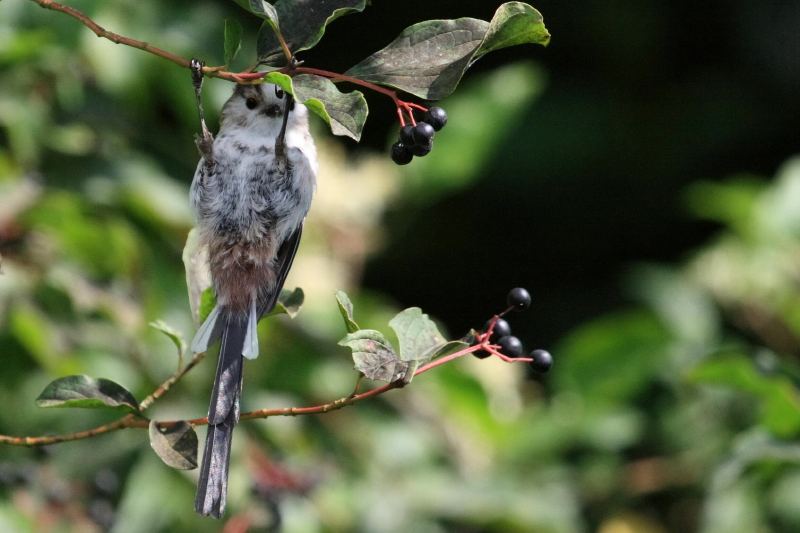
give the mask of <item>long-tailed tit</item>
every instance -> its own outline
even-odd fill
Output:
[[[315,145],[309,131],[307,108],[273,84],[237,85],[233,94],[223,107],[218,135],[214,138],[206,127],[200,102],[203,65],[193,59],[192,69],[203,133],[196,143],[202,154],[191,188],[191,202],[195,211],[201,244],[208,247],[210,269],[217,305],[202,325],[192,343],[194,353],[204,353],[215,340],[222,339],[208,417],[208,429],[195,504],[197,513],[218,518],[224,514],[232,434],[240,413],[243,357],[256,358],[259,352],[256,326],[259,320],[273,309],[294,258],[315,187],[318,168]]]

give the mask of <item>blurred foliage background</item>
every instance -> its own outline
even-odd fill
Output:
[[[244,409],[315,405],[349,394],[356,378],[348,351],[335,345],[345,332],[331,291],[348,291],[361,327],[381,329],[403,307],[420,306],[456,338],[502,309],[507,289],[525,285],[535,297],[534,309],[511,320],[527,348],[548,347],[557,362],[545,379],[528,375],[522,366],[468,357],[425,374],[406,388],[328,415],[243,422],[234,443],[227,519],[219,523],[193,514],[196,473],[171,470],[151,451],[145,430],[130,430],[42,449],[0,447],[0,531],[7,532],[458,532],[741,533],[797,531],[800,526],[800,366],[800,159],[791,159],[800,141],[799,7],[794,3],[674,1],[565,2],[536,2],[554,39],[547,49],[531,46],[494,53],[475,64],[456,93],[441,104],[451,117],[431,156],[399,169],[390,163],[387,149],[397,133],[390,101],[368,94],[371,111],[362,145],[332,137],[316,123],[322,170],[306,233],[287,287],[303,286],[307,303],[295,321],[283,316],[261,322],[262,357],[246,365]],[[0,304],[0,434],[18,436],[69,433],[114,420],[109,412],[36,409],[32,402],[50,380],[77,372],[116,380],[142,399],[175,371],[177,359],[170,341],[147,324],[161,318],[191,338],[193,330],[180,255],[192,222],[186,195],[198,157],[192,137],[199,130],[188,72],[156,57],[97,38],[78,22],[24,0],[0,0]],[[251,51],[258,21],[229,1],[68,0],[107,29],[210,64],[221,64],[223,20],[234,16],[244,24]],[[381,2],[332,24],[319,47],[303,55],[308,65],[342,72],[388,42],[405,27],[423,19],[471,16],[488,20],[500,2],[442,0],[435,2]],[[214,363],[210,356],[147,413],[158,420],[199,417],[206,412]],[[206,114],[213,117],[232,89],[229,82],[206,80]]]

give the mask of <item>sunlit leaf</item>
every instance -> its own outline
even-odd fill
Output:
[[[389,322],[389,326],[396,332],[400,346],[400,359],[407,361],[417,361],[423,363],[429,360],[447,343],[432,320],[418,308],[414,307],[405,310],[398,314]]]
[[[214,291],[212,287],[209,287],[203,291],[201,295],[198,311],[198,315],[200,320],[199,324],[203,324],[216,305],[216,301]]]
[[[490,25],[481,44],[476,53],[478,55],[511,46],[530,43],[545,45],[549,44],[550,36],[544,25],[541,13],[529,5],[521,2],[509,2],[500,6],[491,20]]]
[[[197,468],[198,442],[198,437],[192,425],[184,421],[179,421],[165,428],[159,428],[155,421],[151,421],[149,427],[150,444],[159,457],[170,467],[182,470],[191,470]]]
[[[359,142],[368,111],[367,103],[362,93],[358,91],[353,91],[349,93],[341,93],[329,79],[319,76],[302,74],[293,78],[294,94],[297,101],[302,103],[328,123],[334,135],[347,136]]]
[[[348,333],[353,333],[359,330],[359,327],[353,318],[353,305],[346,293],[342,291],[336,291],[335,294],[340,312],[344,321]]]
[[[94,378],[84,375],[75,375],[60,378],[50,383],[39,396],[36,400],[36,405],[42,407],[110,408],[133,412],[138,412],[138,403],[130,392],[115,382],[102,378]]]
[[[241,24],[235,19],[226,19],[224,31],[224,49],[225,65],[229,67],[240,50],[243,30]]]
[[[392,346],[381,332],[374,330],[359,330],[346,336],[339,344],[351,348],[356,369],[363,373],[370,379],[391,382],[405,378],[409,368],[409,362],[399,360]]]
[[[309,49],[316,45],[322,37],[328,24],[343,15],[350,13],[363,11],[368,2],[364,0],[280,0],[273,5],[281,21],[281,32],[290,50],[294,53]],[[260,63],[273,66],[282,64],[286,62],[284,53],[279,41],[266,22],[259,31],[257,49],[258,59]]]

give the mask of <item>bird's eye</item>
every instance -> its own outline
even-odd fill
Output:
[[[285,93],[284,90],[280,87],[276,85],[275,88],[275,94],[278,99],[282,99],[283,98]]]
[[[258,104],[258,101],[254,98],[250,97],[252,98],[247,98],[245,103],[247,108],[252,110],[256,108]]]

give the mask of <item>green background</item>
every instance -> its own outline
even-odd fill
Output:
[[[451,116],[431,155],[399,169],[387,157],[398,128],[390,99],[369,93],[370,115],[361,144],[329,136],[320,120],[314,123],[322,170],[306,234],[287,287],[303,286],[307,303],[294,321],[284,315],[261,322],[262,357],[246,364],[244,410],[317,405],[348,395],[356,381],[349,352],[336,344],[346,334],[332,291],[342,289],[352,297],[359,326],[380,329],[397,345],[386,323],[401,309],[418,305],[455,339],[503,309],[507,289],[524,285],[535,297],[532,309],[509,320],[527,348],[547,348],[556,364],[546,377],[531,376],[524,366],[466,357],[422,375],[407,387],[328,415],[243,422],[236,428],[226,521],[200,518],[192,512],[196,473],[171,470],[154,454],[145,430],[133,429],[42,449],[0,447],[0,532],[425,532],[775,533],[800,529],[800,400],[797,393],[800,347],[800,160],[792,159],[800,140],[800,70],[796,68],[800,12],[793,3],[654,1],[536,3],[553,38],[549,47],[525,46],[493,53],[475,63],[454,95],[441,103]],[[74,373],[115,380],[141,400],[176,370],[177,356],[170,340],[147,324],[160,318],[190,338],[194,332],[181,255],[192,221],[186,198],[198,156],[192,139],[198,128],[189,72],[154,56],[98,38],[76,21],[23,0],[0,0],[0,255],[0,435],[32,436],[85,430],[116,419],[115,412],[35,408],[34,400],[51,380]],[[222,63],[224,19],[235,16],[244,26],[245,42],[235,70],[251,61],[259,21],[230,1],[68,1],[109,30],[212,65]],[[317,48],[302,54],[308,66],[342,72],[383,46],[414,21],[468,16],[490,20],[498,1],[381,2],[334,22]],[[211,355],[146,413],[156,420],[190,419],[205,415],[214,367]],[[206,80],[205,104],[212,125],[232,86],[224,80]]]

